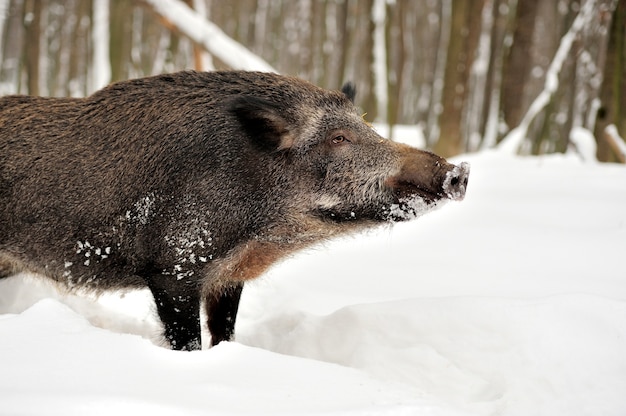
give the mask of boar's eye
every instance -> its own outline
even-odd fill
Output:
[[[343,135],[336,135],[331,139],[331,143],[334,145],[339,145],[343,144],[350,143],[350,140],[348,139]]]

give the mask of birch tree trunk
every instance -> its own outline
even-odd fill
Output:
[[[92,84],[90,88],[90,92],[95,91],[107,85],[111,80],[111,66],[109,56],[110,35],[109,30],[110,23],[109,16],[109,8],[110,10],[109,0],[94,0],[93,19],[93,59],[92,68],[93,66]]]

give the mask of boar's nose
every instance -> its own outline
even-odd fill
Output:
[[[385,182],[393,191],[396,197],[400,200],[409,197],[419,196],[428,203],[434,202],[443,198],[455,200],[462,200],[465,195],[470,169],[469,164],[464,162],[457,165],[450,164],[444,159],[430,152],[410,148],[403,151],[405,157],[401,160],[401,168],[397,174],[388,178]]]
[[[443,185],[443,190],[448,198],[461,201],[465,196],[470,170],[470,164],[463,162],[454,167],[446,173]]]

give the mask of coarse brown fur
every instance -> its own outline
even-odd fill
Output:
[[[452,165],[434,154],[382,139],[362,118],[353,103],[355,88],[349,85],[342,91],[328,91],[296,78],[256,72],[230,71],[203,73],[188,71],[115,83],[86,98],[52,98],[12,96],[0,98],[0,278],[22,271],[33,271],[73,287],[102,290],[148,286],[152,293],[170,345],[179,350],[200,348],[199,304],[204,298],[213,344],[231,338],[243,282],[257,277],[283,257],[325,239],[390,221],[412,219],[422,208],[443,199],[462,199],[467,182],[468,167]]]

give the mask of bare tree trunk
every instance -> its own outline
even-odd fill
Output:
[[[434,147],[439,140],[441,131],[439,122],[444,106],[442,98],[444,93],[444,86],[446,78],[446,71],[448,67],[448,53],[450,45],[451,34],[453,29],[452,14],[452,0],[442,0],[441,5],[439,32],[439,37],[437,41],[434,69],[432,77],[432,87],[430,95],[430,102],[427,121],[427,143],[429,147]]]
[[[127,0],[111,0],[111,26],[110,49],[111,75],[112,81],[118,81],[126,78],[128,62],[131,48],[132,18],[132,8]]]
[[[483,107],[483,137],[480,145],[480,149],[487,149],[495,146],[499,138],[499,127],[501,116],[502,93],[504,78],[504,63],[509,49],[506,44],[507,40],[512,36],[513,29],[512,28],[515,16],[514,7],[517,0],[496,0],[493,9],[493,16],[494,22],[491,35],[491,52],[485,92],[485,101]]]
[[[326,32],[326,2],[322,2],[313,0],[311,4],[311,30],[309,38],[310,46],[311,67],[310,74],[310,80],[316,84],[320,84],[324,83],[325,74],[327,71],[327,54],[325,49],[327,46],[325,38]]]
[[[386,32],[385,27],[387,23],[387,13],[385,0],[374,0],[371,9],[371,18],[374,28],[372,35],[372,70],[374,85],[374,93],[376,101],[377,117],[381,122],[389,122],[387,115],[388,95],[388,70]]]
[[[20,92],[20,74],[21,56],[23,49],[22,45],[24,41],[23,10],[24,5],[22,0],[14,0],[9,4],[7,20],[5,26],[6,33],[11,35],[4,36],[3,51],[2,59],[0,62],[1,67],[0,86],[0,93],[5,94],[14,94]]]
[[[489,66],[491,53],[493,49],[492,42],[492,35],[494,24],[494,0],[485,0],[480,21],[479,40],[477,44],[475,56],[471,58],[471,65],[466,87],[467,89],[467,98],[463,108],[462,121],[462,133],[463,139],[466,144],[466,150],[474,151],[479,150],[484,130],[484,112],[489,108],[485,104],[489,103],[490,95],[487,89],[489,72]]]
[[[5,27],[9,12],[10,0],[0,0],[0,59],[3,55],[5,34]]]
[[[605,133],[607,126],[614,124],[619,134],[614,136],[626,137],[626,1],[617,1],[617,5],[612,14],[606,60],[604,67],[603,81],[599,97],[601,104],[598,110],[594,134],[598,143],[597,156],[600,161],[617,161],[619,158],[606,138]]]
[[[10,8],[11,0],[0,0],[0,62],[4,62],[5,54],[6,43],[5,28],[8,26],[10,14]],[[0,65],[0,95],[3,94],[5,87],[2,76],[2,65]]]
[[[77,1],[75,9],[78,20],[74,28],[73,39],[70,63],[70,76],[68,84],[68,95],[78,97],[86,95],[88,83],[87,73],[91,60],[89,56],[90,40],[90,26],[86,23],[90,22],[85,18],[91,15],[91,2],[83,1]]]
[[[508,153],[517,153],[523,145],[533,147],[533,152],[542,152],[546,149],[541,148],[541,138],[545,137],[546,119],[554,110],[555,94],[559,91],[560,81],[560,76],[567,58],[570,56],[573,44],[581,32],[591,21],[594,12],[595,0],[588,0],[581,8],[567,32],[558,43],[558,47],[545,74],[545,81],[543,89],[535,98],[524,115],[518,126],[509,132],[505,138],[498,146],[501,151]],[[539,140],[526,140],[529,135],[531,124],[543,129],[538,136]],[[523,153],[529,153],[530,149],[522,149]]]
[[[92,35],[93,43],[92,84],[90,88],[90,92],[95,91],[107,85],[111,79],[111,71],[109,47],[110,43],[110,35],[109,30],[110,24],[109,13],[110,7],[109,0],[94,0],[93,21],[93,37]]]
[[[400,2],[390,7],[388,15],[391,22],[387,30],[388,43],[387,41],[388,52],[389,68],[388,91],[387,120],[390,127],[398,122],[400,109],[402,105],[402,92],[400,87],[403,83],[405,66],[408,60],[406,55],[405,34],[409,31],[405,27],[404,17],[407,12],[407,6],[406,2]]]
[[[443,95],[443,112],[444,116],[440,118],[440,134],[438,142],[434,147],[435,152],[445,157],[455,155],[464,151],[466,145],[461,127],[463,108],[467,102],[467,88],[471,66],[477,46],[480,30],[481,15],[485,0],[468,0],[461,2],[453,2],[452,17],[453,34],[450,39],[448,50]]]
[[[26,52],[24,56],[26,76],[27,93],[31,95],[39,95],[39,78],[41,27],[41,21],[42,1],[36,0],[26,0],[24,10],[24,14],[23,19],[26,36],[25,42]]]
[[[193,65],[194,69],[199,70],[199,71],[203,70],[203,57],[202,55],[204,51],[199,45],[195,44],[192,46],[193,50],[193,60],[194,64]],[[186,5],[191,9],[195,9],[195,0],[183,0]],[[200,14],[204,17],[207,16],[203,13]]]
[[[504,119],[509,128],[519,125],[526,110],[523,105],[524,88],[530,75],[533,63],[529,56],[529,52],[533,45],[533,36],[535,23],[537,19],[538,2],[531,0],[518,0],[515,22],[515,29],[513,34],[512,45],[509,51],[509,57],[505,63],[502,91],[502,107]]]
[[[337,56],[337,60],[339,64],[337,71],[339,78],[339,83],[347,82],[346,75],[346,65],[348,45],[347,25],[348,15],[348,2],[347,0],[337,6],[337,34],[339,42],[337,43],[342,46],[338,48],[341,53],[338,57],[335,53],[332,55]]]

